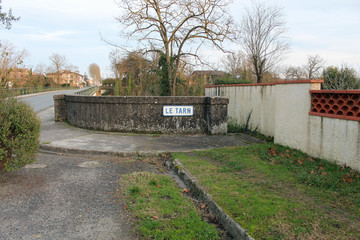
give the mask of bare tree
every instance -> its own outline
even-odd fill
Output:
[[[45,64],[41,63],[37,65],[36,66],[34,70],[34,72],[39,74],[44,75],[46,74],[46,68],[47,68]]]
[[[232,53],[228,54],[224,60],[225,70],[229,73],[230,73],[232,77],[238,78],[240,75],[241,67],[245,57],[244,58],[244,54],[240,52],[236,53]]]
[[[10,9],[7,13],[2,11],[1,0],[0,1],[0,21],[1,25],[5,26],[5,28],[9,30],[12,26],[12,22],[18,21],[21,18],[19,17],[14,17],[12,14],[12,10]]]
[[[322,70],[325,62],[324,61],[319,55],[311,56],[309,55],[307,60],[307,64],[304,67],[308,79],[320,78]]]
[[[263,3],[255,3],[251,9],[247,9],[247,13],[243,18],[240,25],[240,41],[246,53],[250,56],[253,67],[253,74],[256,74],[257,83],[261,82],[265,72],[270,70],[278,63],[281,58],[289,49],[289,43],[285,36],[287,30],[285,26],[286,22],[282,12],[282,8],[274,6],[267,6]]]
[[[65,69],[75,73],[79,73],[79,69],[78,66],[72,65],[74,64],[70,64],[64,68],[67,68]]]
[[[94,81],[98,81],[100,82],[102,78],[101,79],[101,74],[100,67],[95,63],[91,63],[93,64],[90,64],[89,68],[89,72],[90,76]]]
[[[122,54],[120,50],[118,49],[114,49],[109,53],[110,67],[111,71],[112,71],[115,78],[115,79],[119,79],[121,77],[119,69],[119,65],[118,65],[122,58]]]
[[[129,36],[137,38],[139,42],[147,45],[147,49],[154,49],[164,53],[166,61],[163,70],[167,73],[171,95],[175,95],[176,85],[176,81],[179,75],[179,69],[181,65],[181,60],[184,55],[188,55],[197,56],[196,51],[186,52],[185,48],[189,42],[199,47],[206,42],[210,42],[221,49],[222,42],[230,36],[232,25],[232,19],[227,11],[227,7],[231,0],[127,0],[121,0],[118,5],[124,9],[124,14],[118,18],[119,22],[124,25],[129,29]]]
[[[27,57],[28,54],[26,50],[18,51],[16,49],[10,42],[3,42],[0,46],[0,87],[5,87],[9,81],[10,73],[15,69],[23,66],[23,61],[25,57]]]
[[[285,67],[282,72],[286,80],[300,80],[305,78],[306,74],[303,68],[299,67],[289,66],[287,67]]]
[[[224,61],[225,68],[228,73],[230,73],[233,78],[235,78],[249,81],[250,82],[252,81],[251,64],[248,57],[243,52],[239,51],[238,53],[231,53],[227,55]]]
[[[56,82],[59,83],[60,74],[61,70],[63,70],[65,69],[67,65],[67,61],[65,56],[64,55],[56,54],[58,53],[54,53],[49,57],[51,65],[50,69],[54,72],[52,73],[56,73],[57,77]]]

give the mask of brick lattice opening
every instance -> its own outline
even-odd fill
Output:
[[[322,90],[324,91],[310,91],[312,98],[310,115],[312,115],[328,117],[344,119],[358,121],[360,121],[360,90],[336,91]]]

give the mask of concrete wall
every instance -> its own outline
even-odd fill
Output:
[[[229,87],[221,87],[205,88],[205,96],[226,96],[229,100],[228,113],[229,119],[229,123],[233,124],[244,125],[251,113],[249,124],[250,127],[268,136],[274,136],[274,124],[275,118],[274,103],[276,94],[274,94],[275,88],[271,85],[233,85]]]
[[[250,126],[265,135],[273,136],[276,143],[298,149],[312,156],[327,159],[335,162],[339,164],[344,164],[360,171],[360,121],[356,121],[308,115],[312,108],[310,90],[321,90],[321,80],[308,80],[306,81],[298,81],[280,82],[272,84],[259,84],[212,86],[206,87],[205,92],[206,96],[221,96],[229,98],[229,106],[228,110],[230,123],[245,125],[247,117],[252,110]]]
[[[223,134],[227,133],[227,111],[228,99],[220,97],[99,97],[87,96],[62,95],[54,97],[55,103],[55,121],[65,121],[74,126],[89,129],[105,131],[136,132],[140,132],[153,133],[157,132],[164,133],[186,133],[193,134],[198,133],[219,134]],[[163,105],[180,106],[193,106],[194,110],[193,116],[179,117],[167,117],[163,116]]]
[[[307,152],[308,153],[313,156],[323,158],[334,161],[341,165],[345,164],[355,169],[360,170],[360,121],[355,121],[317,116],[310,116],[309,133],[309,142]]]

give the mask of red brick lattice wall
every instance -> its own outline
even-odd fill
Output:
[[[347,90],[343,91],[325,90],[314,90],[310,91],[312,98],[312,103],[311,110],[309,114],[311,115],[327,117],[345,119],[349,120],[360,121],[360,90]]]

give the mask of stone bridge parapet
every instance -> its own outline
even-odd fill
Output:
[[[54,96],[55,106],[55,121],[65,121],[74,126],[82,128],[102,131],[125,132],[158,133],[174,133],[197,134],[201,133],[214,134],[227,134],[227,110],[229,99],[222,97],[130,97],[96,96],[58,95]],[[186,111],[182,110],[186,107]]]

